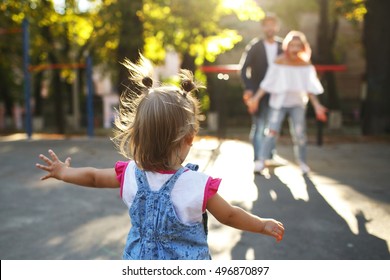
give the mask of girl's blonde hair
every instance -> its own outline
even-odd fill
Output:
[[[136,64],[128,60],[123,63],[129,70],[129,78],[136,86],[121,95],[118,115],[115,120],[115,127],[113,141],[121,154],[128,158],[133,158],[138,166],[142,169],[150,171],[167,170],[172,170],[174,154],[178,155],[179,150],[183,142],[186,138],[195,136],[199,129],[199,105],[198,100],[190,94],[200,86],[194,82],[192,73],[187,70],[180,70],[181,87],[170,85],[165,85],[153,87],[153,81],[149,76],[149,72],[147,68],[147,61],[141,54],[140,59]]]
[[[299,57],[306,62],[309,62],[311,57],[311,48],[308,42],[304,33],[300,32],[301,31],[292,30],[287,34],[282,43],[282,48],[284,52],[286,52],[291,41],[297,39],[301,41],[303,48],[302,46],[302,50],[298,55]]]

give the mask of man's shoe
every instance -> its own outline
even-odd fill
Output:
[[[272,167],[274,168],[287,165],[288,163],[288,161],[275,154],[275,155],[272,156],[272,158],[265,161],[265,166],[268,167]]]
[[[262,161],[256,160],[254,163],[254,173],[260,173],[264,170],[265,166],[264,161]]]
[[[283,161],[281,161],[274,159],[269,159],[265,161],[265,166],[268,167],[272,167],[276,168],[277,167],[284,166],[287,164]]]

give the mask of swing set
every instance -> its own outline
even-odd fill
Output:
[[[30,141],[33,132],[32,121],[32,116],[30,100],[31,96],[31,72],[36,72],[46,70],[71,69],[86,69],[87,83],[87,134],[90,138],[94,136],[94,123],[93,92],[92,69],[92,59],[89,55],[86,59],[86,63],[45,64],[35,65],[30,65],[29,49],[30,45],[29,24],[28,19],[23,19],[22,28],[0,29],[0,35],[9,34],[22,33],[23,43],[23,74],[24,76],[23,91],[25,102],[24,106],[25,108],[25,125],[27,137]]]

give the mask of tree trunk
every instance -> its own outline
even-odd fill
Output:
[[[52,79],[53,84],[52,86],[54,98],[55,108],[55,118],[57,126],[57,131],[60,135],[65,133],[65,124],[63,94],[62,84],[61,82],[60,73],[57,69],[57,71],[53,71],[53,81]]]
[[[12,108],[14,101],[12,97],[12,96],[10,88],[11,82],[7,82],[11,79],[8,77],[10,72],[8,68],[1,64],[0,65],[0,94],[1,92],[0,99],[0,103],[3,102],[5,107],[5,112],[6,116],[11,116],[12,114]]]
[[[63,92],[62,84],[60,74],[60,70],[52,70],[52,81],[51,90],[52,90],[51,94],[54,100],[55,115],[54,117],[56,122],[57,128],[57,132],[61,134],[65,134],[65,125]],[[54,47],[48,51],[48,62],[51,64],[59,64],[59,59],[55,52],[56,52],[55,48],[56,42],[59,39],[51,32],[50,26],[44,25],[40,31],[42,36],[46,41],[50,45]],[[53,8],[51,1],[42,1],[42,8],[45,9],[50,10]]]
[[[51,95],[53,96],[54,102],[55,113],[55,117],[57,128],[57,132],[60,134],[64,134],[65,132],[64,102],[63,97],[63,91],[61,79],[59,70],[53,70],[52,73],[52,85],[51,87],[52,91]],[[49,52],[48,55],[48,59],[51,64],[58,64],[58,62],[57,58],[53,52]]]
[[[338,19],[334,18],[332,23],[330,22],[329,15],[329,0],[318,0],[320,11],[320,16],[317,35],[317,59],[316,63],[321,64],[335,64],[333,53],[335,42],[336,35],[338,30]],[[327,97],[327,102],[326,106],[332,110],[340,110],[340,104],[336,82],[335,77],[333,72],[326,72],[322,78]]]
[[[121,23],[119,38],[119,43],[117,51],[117,62],[123,62],[125,58],[126,58],[134,62],[139,58],[139,52],[143,51],[144,42],[143,33],[143,24],[140,18],[138,17],[137,12],[142,9],[143,1],[141,0],[134,0],[130,1],[126,0],[118,0],[118,11],[122,14],[120,19]],[[118,63],[118,80],[117,85],[119,94],[123,92],[128,88],[132,88],[136,85],[131,85],[128,76],[128,71],[124,66]]]
[[[366,3],[367,13],[364,20],[363,43],[365,47],[366,61],[366,72],[367,92],[365,100],[363,100],[362,117],[362,134],[369,135],[381,134],[390,132],[390,50],[390,21],[387,14],[390,10],[390,1],[386,0],[368,0]]]
[[[41,95],[41,90],[43,78],[43,71],[39,71],[35,76],[34,83],[34,94],[35,106],[34,115],[37,116],[42,116],[43,110],[43,101]]]

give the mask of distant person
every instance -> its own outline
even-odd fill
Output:
[[[145,72],[142,56],[140,62],[136,64],[130,62],[126,64],[130,72],[130,79],[140,85],[140,92],[132,92],[131,96],[125,93],[121,97],[119,114],[116,120],[116,129],[113,141],[121,153],[132,160],[125,162],[118,161],[114,168],[96,169],[91,167],[70,168],[70,157],[62,163],[53,151],[49,150],[49,157],[39,155],[46,165],[36,164],[37,167],[48,172],[42,179],[54,178],[62,181],[87,187],[104,188],[119,188],[122,199],[128,208],[132,226],[128,235],[123,257],[125,259],[211,259],[207,240],[207,228],[204,224],[204,215],[207,209],[219,222],[238,229],[268,235],[279,241],[283,239],[284,231],[283,224],[273,219],[260,218],[228,203],[217,193],[221,180],[196,171],[198,166],[190,164],[181,166],[189,152],[199,128],[199,104],[192,94],[197,88],[190,71],[182,70],[181,75],[182,80],[181,88],[172,85],[156,87],[152,87],[153,81]]]
[[[254,38],[247,46],[240,60],[241,68],[240,76],[244,85],[243,99],[245,104],[255,94],[259,87],[260,82],[264,79],[268,67],[273,64],[278,55],[282,53],[282,39],[277,37],[276,34],[279,30],[279,23],[277,17],[273,15],[268,15],[261,21],[261,27],[264,38]],[[254,152],[254,171],[258,171],[260,167],[260,151],[264,136],[264,132],[267,122],[269,107],[269,95],[265,93],[265,96],[259,101],[258,110],[251,112],[252,118],[252,124],[250,134],[250,139],[252,143]],[[267,155],[267,159],[272,159],[274,151],[271,151],[269,155]],[[275,164],[275,161],[268,161],[274,164]]]
[[[289,118],[290,132],[293,138],[295,155],[302,172],[307,174],[310,170],[306,160],[306,144],[307,140],[306,131],[306,105],[309,99],[313,105],[317,119],[324,122],[327,120],[326,113],[327,109],[321,105],[316,96],[317,95],[323,93],[323,88],[317,76],[316,70],[310,61],[311,49],[304,34],[298,31],[290,31],[283,42],[283,49],[284,53],[277,58],[274,64],[270,66],[264,79],[260,84],[260,88],[254,96],[248,101],[249,111],[253,113],[258,110],[258,103],[269,91],[270,95],[269,103],[270,109],[268,120],[267,133],[261,147],[259,173],[265,168],[265,161],[275,144],[276,138],[287,114]]]

